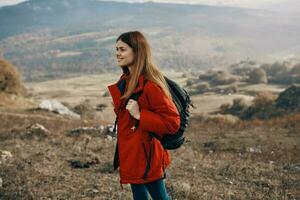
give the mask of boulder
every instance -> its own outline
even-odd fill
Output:
[[[13,156],[12,156],[11,152],[3,150],[2,152],[0,149],[0,164],[5,163],[11,160]]]
[[[40,140],[46,138],[50,133],[50,131],[44,127],[44,126],[37,123],[32,125],[31,125],[27,127],[26,128],[25,134],[23,135],[23,139],[33,139]]]
[[[77,114],[71,111],[65,106],[63,104],[56,100],[44,100],[39,104],[39,108],[41,109],[50,111],[58,113],[63,115],[67,115],[71,116],[75,118],[80,118],[80,115]]]

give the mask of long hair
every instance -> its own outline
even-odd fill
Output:
[[[127,89],[121,98],[125,98],[125,99],[129,98],[132,93],[136,87],[138,83],[139,75],[143,74],[146,79],[150,80],[159,85],[165,94],[171,99],[171,95],[168,87],[163,75],[159,70],[157,66],[153,62],[151,53],[150,46],[147,41],[143,34],[138,31],[133,31],[131,32],[127,32],[122,34],[117,38],[116,43],[120,40],[125,43],[132,48],[134,55],[134,59],[130,75],[130,78]],[[123,73],[129,73],[128,66],[122,67]]]

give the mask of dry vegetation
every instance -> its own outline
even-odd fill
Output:
[[[2,107],[1,106],[13,108],[24,108],[32,106],[36,105],[35,104],[35,102],[25,97],[27,92],[21,80],[20,74],[16,68],[16,67],[6,60],[0,58],[0,108]]]
[[[168,173],[167,186],[170,193],[174,199],[182,200],[187,199],[193,200],[204,199],[287,199],[294,200],[299,199],[300,160],[299,155],[299,127],[300,114],[264,121],[238,121],[233,123],[225,118],[206,118],[202,116],[196,116],[192,118],[187,134],[187,143],[179,150],[172,152],[173,161]],[[122,191],[118,182],[118,174],[111,172],[111,164],[115,142],[115,138],[110,140],[104,132],[96,134],[83,133],[75,136],[65,134],[78,126],[97,126],[100,122],[92,121],[71,120],[52,114],[39,112],[33,113],[29,112],[5,114],[1,113],[0,118],[2,124],[0,130],[0,151],[10,151],[13,157],[0,164],[0,178],[4,181],[0,191],[0,199],[121,199],[131,199],[130,189],[127,184]],[[29,127],[38,122],[50,131],[48,132],[30,131]],[[83,165],[71,165],[72,161],[83,163]]]
[[[300,147],[300,114],[298,109],[299,103],[299,97],[291,98],[291,93],[296,94],[294,89],[285,91],[281,93],[265,92],[257,94],[253,101],[237,98],[241,94],[227,95],[222,94],[246,89],[231,83],[244,78],[238,78],[225,72],[213,72],[211,77],[207,77],[206,83],[192,82],[191,86],[200,90],[213,92],[209,95],[193,96],[196,106],[200,107],[192,111],[192,117],[186,134],[187,142],[182,148],[172,152],[172,165],[167,171],[167,190],[174,200],[233,200],[238,199],[249,200],[300,200]],[[118,172],[112,172],[112,160],[116,142],[114,137],[107,133],[107,123],[113,119],[112,110],[109,97],[100,97],[105,91],[103,86],[116,77],[89,76],[89,78],[82,77],[45,83],[31,84],[29,96],[33,97],[37,100],[56,97],[63,101],[66,106],[80,114],[82,118],[76,119],[37,109],[25,109],[18,104],[13,99],[2,96],[7,102],[0,104],[0,200],[36,200],[45,199],[49,200],[68,199],[128,200],[132,198],[129,184],[120,189]],[[219,104],[233,99],[233,104],[228,103],[221,106],[221,112],[228,115],[198,115],[206,109],[213,109]],[[245,114],[249,114],[249,107],[253,115],[249,121],[241,120]],[[104,114],[105,121],[100,119],[95,113],[95,109]],[[182,76],[177,80],[182,84],[187,80],[188,76]],[[81,127],[92,127],[98,129],[76,131]],[[9,104],[14,104],[15,108],[7,108]],[[40,125],[46,127],[44,131]],[[105,128],[98,128],[102,124]],[[287,108],[281,105],[290,105]],[[213,83],[224,84],[220,86]],[[232,87],[231,91],[225,89]],[[226,75],[225,79],[220,74]],[[102,103],[97,102],[101,98]],[[280,110],[284,111],[281,116]]]
[[[300,112],[300,86],[292,85],[277,96],[272,93],[268,92],[264,92],[258,93],[251,103],[246,102],[243,98],[238,98],[234,99],[232,104],[224,104],[220,106],[220,113],[225,114],[231,114],[245,120],[250,119],[268,119],[281,116],[294,114]]]
[[[17,70],[11,63],[5,60],[1,59],[0,60],[0,93],[4,93],[3,92],[12,94],[21,95],[25,94],[25,87],[22,85],[19,72]]]
[[[188,134],[189,142],[185,147],[179,151],[175,152],[174,161],[171,172],[173,178],[170,183],[177,185],[175,195],[179,199],[289,199],[299,199],[299,180],[300,176],[299,161],[299,126],[298,122],[300,118],[299,114],[286,118],[276,119],[265,121],[240,121],[233,124],[225,118],[214,120],[199,116],[192,119]]]

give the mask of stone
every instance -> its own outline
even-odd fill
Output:
[[[0,158],[0,164],[4,163],[12,159],[13,156],[12,156],[11,152],[7,151],[3,150],[5,151],[1,151],[0,149],[0,156],[1,160]]]
[[[65,106],[63,104],[56,100],[44,100],[39,104],[39,108],[42,109],[58,113],[63,115],[67,115],[71,116],[75,118],[80,118],[80,115],[77,114],[71,111]]]

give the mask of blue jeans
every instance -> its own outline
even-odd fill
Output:
[[[171,200],[171,199],[168,195],[168,194],[166,190],[165,184],[163,179],[159,179],[159,180],[153,182],[142,184],[131,184],[131,186],[133,197],[134,200],[148,200],[148,192],[149,192],[153,200]]]

